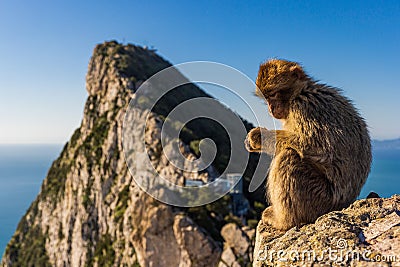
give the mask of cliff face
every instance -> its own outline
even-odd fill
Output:
[[[89,64],[86,87],[89,94],[85,107],[82,123],[65,146],[58,159],[54,161],[42,186],[40,193],[20,222],[16,231],[8,245],[2,260],[3,266],[175,266],[224,266],[250,262],[252,233],[244,228],[230,228],[220,232],[223,225],[235,220],[227,209],[230,199],[226,198],[203,207],[186,209],[169,206],[155,200],[139,189],[129,172],[124,159],[122,144],[122,126],[125,113],[131,98],[140,84],[156,72],[171,65],[152,51],[132,45],[122,46],[114,41],[96,46]],[[171,108],[166,101],[159,109],[152,112],[146,126],[146,138],[150,150],[155,155],[159,155],[159,146],[153,136],[159,136],[161,124],[160,117]],[[175,183],[182,183],[182,174],[167,162],[163,156],[154,156],[150,159],[157,170],[161,170],[176,178]],[[203,137],[201,127],[196,130],[194,125],[191,132],[197,134],[182,136],[183,145],[188,157],[196,157],[193,150],[189,149],[190,142]],[[195,86],[191,84],[187,89],[176,93],[173,98],[178,101],[197,96],[210,97]],[[206,180],[223,167],[224,162],[220,160],[204,171],[191,174],[193,179]],[[237,252],[233,247],[236,241],[224,242],[223,235],[241,237],[243,247]],[[217,132],[208,132],[203,134],[217,136]],[[141,144],[133,142],[132,149]],[[222,251],[225,256],[221,262]]]

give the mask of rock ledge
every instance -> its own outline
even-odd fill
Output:
[[[333,265],[346,266],[400,266],[400,195],[395,195],[390,198],[375,198],[358,200],[348,208],[341,211],[334,211],[322,216],[313,224],[309,224],[299,228],[294,227],[286,232],[280,232],[260,222],[257,228],[253,266],[329,266]]]

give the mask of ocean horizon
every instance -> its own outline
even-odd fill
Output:
[[[28,144],[24,145],[0,145],[0,187],[3,191],[0,195],[0,251],[2,256],[6,246],[15,231],[20,220],[36,197],[40,191],[42,183],[52,163],[59,156],[64,144]],[[389,197],[395,194],[400,194],[400,184],[398,183],[400,174],[400,149],[373,149],[373,162],[370,175],[358,198],[364,198],[372,191],[376,192],[382,197]]]

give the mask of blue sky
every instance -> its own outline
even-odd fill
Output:
[[[11,1],[1,0],[0,5],[0,143],[65,143],[80,123],[87,94],[85,88],[85,76],[89,60],[95,44],[114,39],[119,41],[155,47],[161,55],[172,63],[179,63],[196,60],[216,61],[235,67],[254,80],[260,63],[271,57],[284,58],[301,62],[310,74],[323,82],[342,88],[347,96],[353,99],[355,104],[368,122],[373,137],[379,139],[400,137],[400,125],[398,121],[400,92],[400,1],[226,1],[176,1],[173,5],[163,1]],[[246,115],[231,97],[221,91],[214,94],[238,112]],[[258,111],[266,111],[260,101],[251,104]]]

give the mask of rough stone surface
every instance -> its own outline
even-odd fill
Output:
[[[260,221],[257,230],[253,266],[376,266],[400,266],[400,196],[396,195],[388,199],[376,198],[358,200],[348,208],[341,211],[335,211],[322,216],[313,224],[309,224],[299,228],[293,228],[285,232],[279,232]]]
[[[174,222],[174,230],[175,236],[179,246],[182,256],[179,265],[182,266],[204,266],[204,263],[208,263],[210,267],[211,266],[216,266],[219,261],[220,250],[216,243],[205,234],[199,228],[189,217],[182,215],[176,215]]]
[[[241,256],[245,255],[250,245],[250,241],[248,237],[245,232],[240,229],[237,225],[233,223],[229,223],[224,226],[221,231],[221,234],[225,241],[227,246],[233,249],[233,251],[237,254]]]
[[[221,260],[218,266],[219,267],[240,267],[241,265],[236,261],[236,257],[231,248],[230,247],[226,247],[223,252],[221,256]]]

